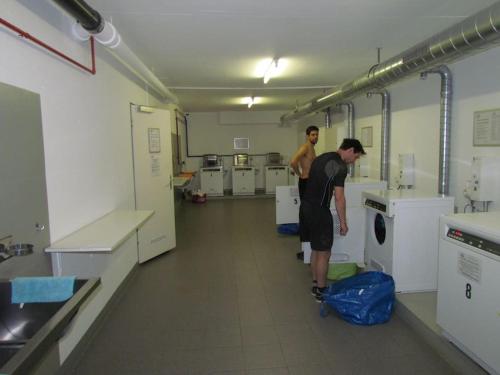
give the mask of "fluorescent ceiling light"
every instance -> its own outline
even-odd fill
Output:
[[[245,104],[250,108],[255,104],[262,102],[262,98],[258,97],[253,97],[246,97],[241,100],[241,104]]]
[[[276,74],[278,70],[279,60],[280,59],[272,59],[272,60],[265,72],[263,79],[264,84],[267,84],[271,78],[273,78]]]
[[[284,72],[288,67],[290,60],[286,58],[266,58],[258,61],[252,76],[258,78],[263,78],[267,76],[270,77],[265,79],[267,83],[270,79],[275,77],[282,76]]]

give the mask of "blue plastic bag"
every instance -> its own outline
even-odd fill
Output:
[[[331,285],[324,296],[324,303],[322,307],[321,315],[325,316],[325,303],[332,308],[345,320],[351,323],[359,325],[370,325],[379,324],[387,322],[390,318],[394,308],[395,294],[394,280],[391,276],[381,272],[372,271],[359,274],[342,280]]]
[[[292,223],[288,224],[284,224],[278,225],[278,233],[282,234],[293,235],[297,235],[299,232],[299,225],[296,223]]]

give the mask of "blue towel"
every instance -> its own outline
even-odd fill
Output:
[[[75,276],[69,277],[19,277],[11,280],[12,290],[12,303],[26,303],[49,302],[60,302],[71,298],[74,292],[74,288]]]

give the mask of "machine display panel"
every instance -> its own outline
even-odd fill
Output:
[[[468,233],[458,229],[453,228],[449,228],[447,232],[447,237],[476,248],[493,254],[499,256],[500,256],[500,244]]]
[[[386,205],[370,199],[366,199],[365,202],[365,206],[370,207],[382,212],[386,212]]]

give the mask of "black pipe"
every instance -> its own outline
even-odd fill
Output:
[[[180,134],[179,136],[178,118],[178,113],[176,109],[175,111],[175,115],[176,129],[176,133],[177,137],[176,137],[177,155],[177,164],[180,165],[181,165],[181,150],[179,142]]]
[[[95,10],[82,0],[52,0],[56,3],[80,23],[83,28],[91,33],[98,33],[102,31],[105,25],[101,15]]]

